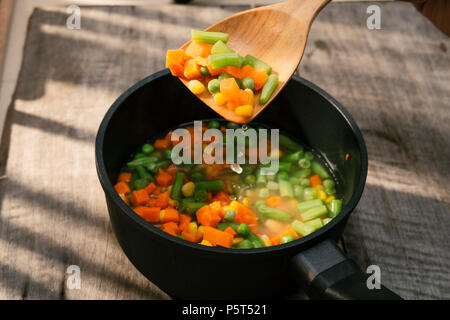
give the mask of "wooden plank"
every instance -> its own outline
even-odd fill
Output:
[[[242,8],[165,5],[150,7],[82,7],[82,30],[67,30],[65,7],[48,7],[37,9],[31,19],[20,80],[9,112],[2,144],[0,167],[7,178],[0,180],[0,299],[168,299],[167,295],[149,282],[131,265],[119,247],[111,229],[102,192],[94,168],[94,136],[104,113],[121,92],[140,79],[164,67],[164,50],[180,46],[191,28],[203,28]],[[448,201],[449,118],[448,109],[450,79],[448,49],[450,42],[407,3],[382,4],[382,30],[369,31],[365,26],[365,4],[331,4],[318,17],[314,24],[299,73],[336,97],[352,114],[364,133],[369,153],[370,165],[366,191],[344,234],[347,252],[362,265],[377,264],[382,268],[382,282],[407,298],[450,298],[448,223]],[[82,290],[69,290],[64,286],[66,267],[72,264],[81,267]]]

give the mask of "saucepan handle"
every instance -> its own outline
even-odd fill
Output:
[[[402,298],[381,284],[377,287],[370,289],[367,284],[367,280],[370,274],[363,273],[356,263],[347,257],[333,241],[328,239],[306,250],[299,253],[293,257],[291,265],[293,279],[303,288],[306,288],[306,292],[311,299],[341,299],[364,300],[397,300]]]

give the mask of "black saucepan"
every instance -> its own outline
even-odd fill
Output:
[[[294,286],[300,286],[311,298],[352,299],[395,299],[400,298],[386,288],[368,290],[366,283],[367,275],[342,253],[335,243],[342,234],[348,218],[362,195],[368,169],[366,148],[360,131],[346,110],[335,100],[320,88],[299,77],[293,77],[281,93],[255,121],[281,130],[318,151],[328,163],[340,181],[344,204],[342,212],[328,224],[310,235],[286,244],[266,248],[241,250],[202,246],[172,236],[151,225],[134,213],[120,198],[112,187],[124,162],[144,141],[180,124],[196,120],[218,118],[216,114],[186,89],[179,80],[171,76],[166,69],[137,83],[120,96],[107,112],[100,126],[96,140],[96,162],[98,175],[103,188],[113,229],[124,252],[137,269],[151,281],[173,297],[185,299],[217,299],[278,298],[287,296]]]

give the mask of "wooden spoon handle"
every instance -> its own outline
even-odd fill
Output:
[[[332,0],[289,0],[279,4],[279,8],[283,11],[300,20],[306,22],[311,22],[325,5]]]

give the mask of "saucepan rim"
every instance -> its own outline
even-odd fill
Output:
[[[99,127],[96,138],[95,149],[96,166],[99,179],[105,193],[124,214],[135,223],[147,231],[153,233],[165,240],[174,245],[178,245],[212,254],[229,255],[263,254],[286,251],[289,251],[298,246],[300,247],[308,242],[313,242],[322,238],[342,221],[348,217],[354,209],[361,198],[365,185],[368,167],[368,162],[366,146],[361,132],[356,123],[346,109],[325,91],[309,81],[303,78],[297,76],[293,76],[291,81],[296,81],[310,88],[327,101],[339,112],[351,128],[360,150],[361,156],[361,172],[357,186],[350,200],[343,208],[341,213],[327,224],[313,233],[294,241],[279,245],[261,248],[247,249],[233,249],[218,247],[210,247],[190,242],[171,235],[154,226],[137,215],[129,206],[124,203],[115,190],[113,184],[110,180],[106,171],[105,160],[103,156],[103,144],[106,132],[110,121],[114,114],[131,95],[152,81],[170,74],[169,69],[164,69],[149,76],[136,83],[124,92],[111,106],[106,113]]]

